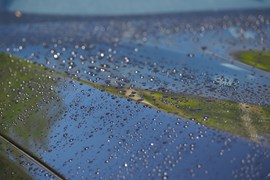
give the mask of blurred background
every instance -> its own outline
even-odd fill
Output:
[[[19,11],[23,13],[37,14],[70,15],[90,15],[95,16],[130,15],[156,14],[197,11],[216,11],[225,10],[248,9],[260,9],[270,7],[270,0],[203,0],[205,1],[197,0],[191,0],[187,1],[181,0],[169,0],[165,1],[159,0],[135,0],[137,1],[129,0],[115,0],[111,1],[105,0],[60,0],[15,0],[0,0],[0,11],[10,12]]]

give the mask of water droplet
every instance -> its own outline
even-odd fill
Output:
[[[189,53],[186,55],[190,58],[193,58],[195,55],[193,53]]]

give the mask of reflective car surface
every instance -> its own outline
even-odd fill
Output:
[[[214,1],[208,0],[203,3],[197,0],[186,2],[173,0],[165,1],[128,1],[118,0],[114,2],[98,1],[67,1],[1,0],[0,6],[0,179],[270,179],[270,5],[269,1],[242,0],[232,1]]]

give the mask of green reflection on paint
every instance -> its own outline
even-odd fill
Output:
[[[0,131],[5,134],[16,139],[17,142],[31,148],[44,146],[45,144],[48,129],[53,120],[48,117],[49,110],[52,104],[58,103],[56,94],[51,89],[57,83],[50,75],[49,71],[45,71],[44,67],[34,64],[28,62],[4,53],[0,53],[0,95]],[[56,115],[58,112],[54,112]]]
[[[266,71],[270,72],[270,52],[268,51],[248,50],[250,51],[240,51],[233,54],[234,57],[238,60],[244,63]]]
[[[0,175],[1,179],[21,179],[25,180],[32,179],[21,167],[21,166],[17,164],[8,158],[0,154]]]
[[[159,110],[179,115],[179,116],[205,125],[209,127],[223,131],[252,140],[253,141],[258,142],[262,139],[270,141],[269,135],[270,129],[270,105],[262,106],[254,104],[243,103],[225,100],[182,94],[163,92],[134,89],[117,89],[113,87],[109,87],[103,86],[101,89],[119,96],[126,97],[142,103]]]
[[[270,106],[268,105],[262,106],[254,104],[243,103],[225,100],[202,97],[192,95],[180,94],[157,91],[152,91],[140,89],[116,88],[118,87],[106,86],[92,83],[82,79],[75,78],[63,73],[57,72],[52,72],[56,75],[73,79],[82,83],[105,91],[118,96],[128,98],[162,111],[179,115],[179,116],[205,125],[209,127],[230,133],[239,136],[244,137],[256,142],[259,142],[261,138],[269,140],[270,124]],[[42,68],[44,74],[50,71]]]

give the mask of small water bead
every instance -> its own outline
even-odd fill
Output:
[[[186,55],[190,58],[193,58],[195,55],[193,53],[189,53]]]
[[[124,61],[125,63],[129,63],[130,61],[131,60],[127,57],[124,57]]]
[[[199,169],[202,168],[202,164],[198,164],[195,166]]]
[[[96,175],[100,175],[100,169],[98,168],[95,173]]]
[[[59,56],[57,55],[59,54],[55,54],[53,55],[54,59],[58,59]]]
[[[207,118],[209,117],[205,116],[203,117],[203,121],[205,121],[209,119]]]
[[[101,52],[98,57],[99,59],[103,59],[105,55],[105,53]]]
[[[76,57],[77,53],[74,51],[72,51],[71,54],[72,57]]]

